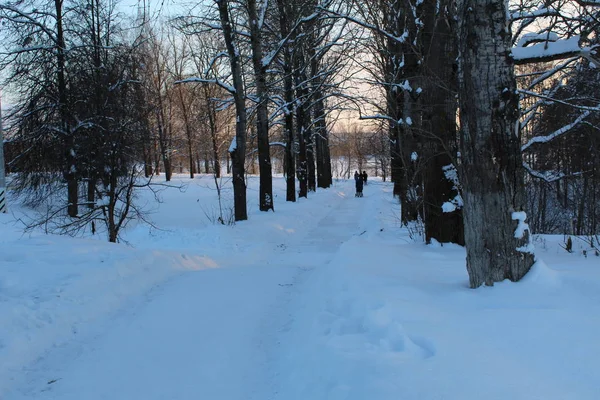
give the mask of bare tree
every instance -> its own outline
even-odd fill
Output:
[[[525,220],[525,197],[518,122],[518,97],[512,61],[509,56],[511,45],[511,35],[507,28],[507,4],[501,0],[459,0],[458,4],[459,72],[459,86],[461,138],[460,174],[464,204],[465,242],[467,250],[467,267],[471,287],[475,288],[508,279],[518,281],[528,272],[533,262],[533,254],[527,246],[529,242],[529,233]]]
[[[252,52],[252,62],[254,69],[254,77],[256,93],[257,111],[257,135],[260,176],[259,199],[259,210],[264,211],[273,210],[272,172],[269,141],[269,128],[267,78],[267,69],[270,65],[270,59],[265,59],[263,52],[264,43],[262,30],[264,25],[268,2],[263,2],[259,8],[257,8],[256,0],[247,0],[245,5],[247,9],[250,32],[250,41]]]
[[[64,178],[67,184],[67,212],[72,218],[78,215],[77,158],[75,138],[78,127],[69,108],[68,80],[66,68],[67,55],[67,41],[65,37],[64,22],[66,11],[63,0],[38,2],[0,3],[0,15],[5,37],[0,67],[11,71],[6,78],[12,88],[23,98],[29,98],[29,103],[21,103],[19,109],[14,115],[24,123],[30,124],[31,139],[36,136],[43,140],[54,142],[60,155],[50,162],[59,164]],[[26,181],[33,183],[47,179],[30,170],[31,174],[23,175],[19,181],[23,183],[22,187],[27,185]],[[36,161],[31,158],[22,158],[23,163]]]
[[[6,188],[5,168],[4,147],[3,122],[2,117],[2,110],[1,91],[0,94],[0,213],[7,213]]]
[[[220,22],[223,37],[227,50],[231,71],[233,86],[225,86],[230,92],[234,100],[236,111],[236,132],[235,139],[229,149],[231,156],[234,193],[235,221],[247,220],[245,172],[246,139],[247,117],[245,99],[245,89],[243,80],[242,63],[240,51],[237,41],[234,35],[234,28],[231,21],[230,12],[230,2],[227,0],[215,0],[219,12]]]

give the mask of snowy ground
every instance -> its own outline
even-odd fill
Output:
[[[259,400],[468,399],[578,400],[597,399],[600,392],[600,344],[600,258],[567,253],[559,247],[562,237],[543,237],[538,242],[538,257],[543,260],[521,284],[503,283],[492,288],[468,289],[463,250],[456,246],[428,246],[413,242],[397,224],[397,208],[388,185],[374,180],[365,189],[365,198],[353,198],[353,183],[346,180],[295,204],[284,203],[284,180],[275,180],[275,213],[256,212],[256,180],[250,180],[250,220],[232,227],[213,225],[206,218],[217,208],[209,177],[187,180],[187,190],[167,189],[153,219],[159,230],[136,225],[124,235],[130,245],[111,245],[95,239],[77,239],[40,235],[23,237],[10,214],[0,216],[0,400],[43,399],[156,399]]]

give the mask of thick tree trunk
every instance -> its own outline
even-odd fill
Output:
[[[295,74],[296,92],[296,98],[299,100],[296,108],[296,135],[298,142],[298,147],[297,174],[299,182],[299,197],[307,197],[308,193],[308,160],[306,138],[306,131],[309,124],[310,115],[306,107],[306,101],[308,101],[308,91],[305,87],[304,83],[307,79],[306,74],[300,73]],[[296,58],[296,72],[302,71],[302,62]]]
[[[233,94],[236,110],[236,132],[235,141],[230,148],[231,159],[232,163],[232,178],[234,193],[234,217],[236,221],[247,220],[246,188],[245,177],[246,130],[247,120],[244,86],[242,75],[242,69],[239,50],[236,47],[233,35],[233,29],[229,15],[229,2],[226,0],[215,0],[218,6],[221,25],[226,46],[229,57],[232,77],[235,90]]]
[[[2,111],[1,92],[0,95],[0,213],[7,213],[7,204],[6,199],[7,195],[6,190],[6,178],[4,151],[4,140],[2,118]]]
[[[257,112],[257,137],[260,178],[259,197],[259,209],[262,211],[274,210],[272,186],[272,170],[270,154],[269,135],[268,97],[266,79],[266,66],[263,57],[263,48],[261,27],[259,26],[260,20],[257,14],[256,0],[247,0],[248,17],[250,21],[250,25],[252,56],[256,89],[256,94],[258,99]]]
[[[286,186],[286,201],[295,202],[296,200],[296,162],[294,154],[294,118],[293,107],[294,98],[293,83],[291,63],[291,56],[288,52],[285,63],[288,67],[284,66],[284,72],[286,75],[284,78],[284,94],[286,103],[285,122],[286,141],[285,154]]]
[[[294,152],[294,105],[293,70],[293,57],[292,48],[288,41],[283,50],[283,67],[284,99],[286,103],[284,119],[284,129],[286,141],[284,164],[285,165],[286,185],[286,201],[296,202],[296,191],[295,187],[296,171]],[[289,11],[287,2],[284,0],[277,0],[277,4],[279,13],[280,32],[282,38],[288,37],[290,33],[290,22],[287,17],[291,15]]]
[[[512,219],[520,214],[512,214],[525,209],[525,196],[518,124],[518,96],[512,62],[510,55],[511,39],[507,21],[508,3],[503,0],[458,0],[459,46],[459,89],[461,132],[461,150],[460,173],[464,204],[465,242],[467,250],[467,267],[471,287],[475,288],[508,279],[518,281],[528,272],[534,261],[533,255],[525,247],[529,241],[529,230],[517,230],[518,222]]]
[[[451,164],[450,157],[438,148],[433,148],[431,152],[439,152],[430,158],[424,173],[424,216],[426,241],[429,243],[434,239],[441,243],[445,243],[449,242],[464,245],[464,231],[462,219],[462,211],[457,209],[451,212],[443,212],[442,205],[455,197],[457,193],[452,182],[445,175],[444,168]]]
[[[429,244],[432,238],[442,243],[450,242],[464,245],[464,231],[461,208],[451,212],[443,212],[442,205],[459,195],[455,183],[446,177],[444,168],[449,167],[453,162],[450,152],[456,155],[457,145],[456,118],[457,104],[456,98],[457,80],[455,73],[455,61],[457,56],[456,41],[452,34],[452,15],[448,14],[449,0],[442,0],[441,3],[424,3],[423,49],[426,77],[423,83],[423,100],[422,104],[423,116],[423,157],[426,161],[424,172],[424,216],[426,240]]]
[[[296,137],[298,138],[298,161],[297,172],[299,183],[299,197],[303,197],[306,198],[308,193],[308,171],[307,148],[305,140],[305,132],[304,132],[307,116],[303,105],[299,105],[297,109],[297,133]]]
[[[327,188],[331,186],[333,182],[332,177],[331,162],[331,158],[329,146],[329,139],[326,124],[325,108],[322,91],[318,88],[315,91],[316,101],[314,115],[315,113],[315,141],[317,172],[317,186],[321,188]]]
[[[400,149],[399,130],[396,123],[390,125],[389,129],[390,153],[391,179],[393,183],[393,195],[399,199],[400,199],[402,191],[402,182],[404,179],[404,170],[402,164],[402,157]]]

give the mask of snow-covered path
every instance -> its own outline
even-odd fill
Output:
[[[365,198],[355,199],[352,181],[338,181],[335,186],[293,204],[277,201],[275,213],[260,213],[253,206],[249,220],[234,227],[211,225],[203,214],[215,199],[207,176],[192,181],[184,194],[175,189],[166,192],[154,220],[162,230],[130,229],[126,238],[135,248],[89,240],[40,235],[25,239],[7,224],[0,224],[0,400],[139,400],[366,400],[459,400],[483,398],[490,400],[597,400],[599,391],[600,270],[597,256],[581,254],[581,249],[570,255],[560,246],[564,237],[543,236],[536,239],[536,255],[542,259],[520,283],[502,282],[492,288],[468,289],[464,249],[455,245],[427,245],[409,238],[409,232],[397,224],[398,202],[391,196],[391,185],[375,181],[365,188]],[[285,196],[284,180],[276,180],[276,200]],[[255,192],[258,182],[250,179],[249,193]]]
[[[381,190],[373,190],[368,198],[357,199],[350,195],[344,197],[305,235],[298,241],[291,240],[276,251],[253,257],[234,266],[187,272],[154,289],[132,308],[121,312],[107,324],[105,331],[55,350],[33,367],[24,386],[10,398],[63,399],[210,399],[229,400],[274,398],[280,389],[278,376],[281,372],[277,365],[286,355],[279,354],[281,335],[289,330],[295,314],[293,307],[306,301],[312,294],[304,291],[319,274],[314,271],[328,267],[328,263],[352,237],[366,233],[362,222],[371,219],[379,211],[374,205],[382,194]],[[217,265],[226,261],[213,258]]]

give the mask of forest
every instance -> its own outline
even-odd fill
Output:
[[[248,219],[247,176],[259,176],[258,207],[263,212],[279,211],[273,192],[273,176],[283,174],[286,184],[285,202],[296,202],[359,170],[393,183],[393,196],[399,200],[399,221],[426,242],[463,244],[471,288],[523,278],[534,263],[532,234],[565,234],[565,250],[571,251],[573,234],[585,241],[591,253],[600,254],[600,235],[599,82],[598,31],[600,27],[599,0],[374,0],[227,0],[122,4],[115,0],[1,0],[0,5],[0,65],[3,147],[0,159],[0,210],[6,210],[6,186],[27,206],[43,211],[26,228],[71,235],[100,234],[115,243],[128,223],[148,220],[137,192],[171,185],[172,174],[210,174],[218,190],[225,185],[233,187],[233,203],[223,205],[214,221],[227,225]]]

